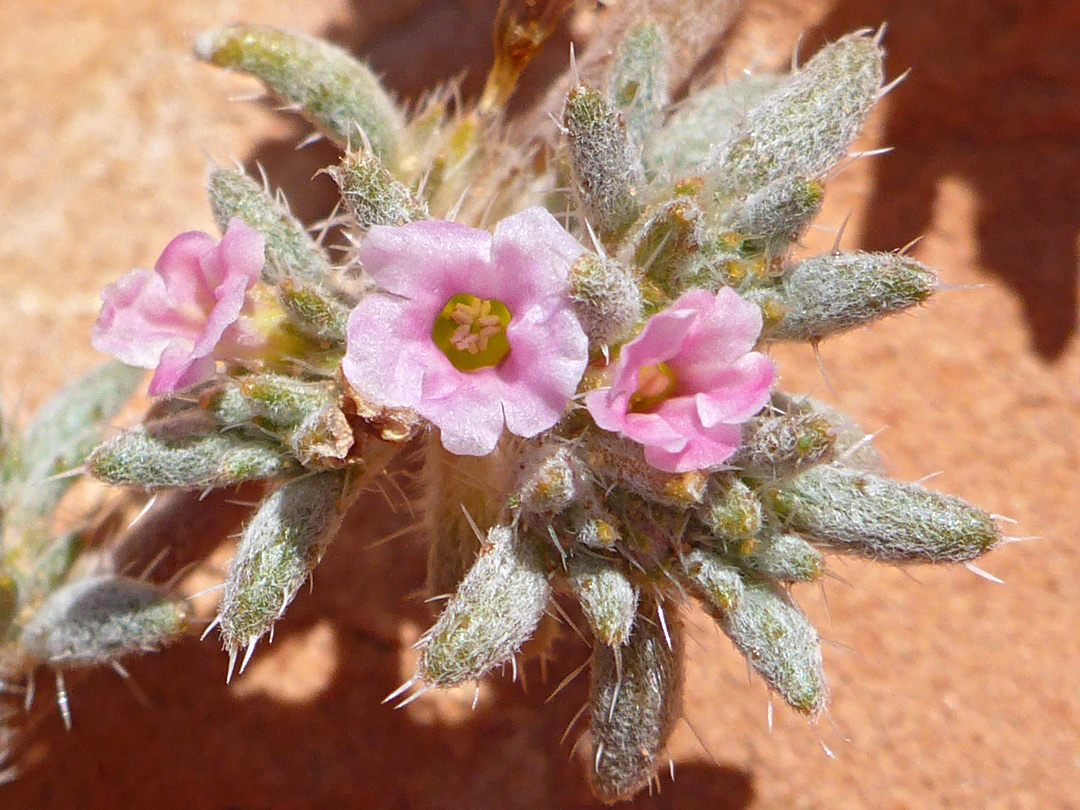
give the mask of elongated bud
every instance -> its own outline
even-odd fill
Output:
[[[404,184],[397,180],[375,155],[365,149],[355,149],[346,153],[339,165],[328,168],[327,172],[339,187],[346,207],[361,230],[365,231],[374,225],[398,226],[430,217],[426,203],[413,194]]]
[[[709,87],[692,94],[678,105],[662,128],[647,141],[645,157],[647,166],[677,176],[687,173],[701,173],[713,147],[730,139],[734,132],[745,123],[748,112],[781,84],[785,77],[772,74],[743,75],[727,84]]]
[[[593,649],[590,699],[592,758],[588,765],[588,775],[593,792],[606,803],[629,799],[653,778],[660,757],[682,710],[682,629],[675,611],[667,611],[666,634],[656,615],[656,603],[650,599],[644,602],[628,643],[617,648],[597,643]]]
[[[209,489],[248,481],[283,477],[299,473],[299,466],[278,447],[266,442],[246,438],[237,432],[190,433],[186,428],[173,433],[176,422],[189,422],[187,414],[181,414],[179,419],[172,418],[123,432],[93,452],[87,462],[88,472],[106,483],[139,487],[144,489],[171,488],[190,488]]]
[[[211,171],[208,182],[208,196],[212,211],[219,228],[224,232],[231,219],[238,217],[263,235],[265,242],[266,261],[261,274],[267,283],[276,284],[288,279],[304,282],[322,282],[329,278],[333,269],[324,252],[311,237],[303,224],[292,215],[284,204],[272,196],[266,188],[241,170],[214,167]]]
[[[218,620],[224,647],[230,654],[230,675],[238,649],[252,650],[259,639],[271,630],[316,566],[339,529],[345,513],[358,493],[349,483],[354,471],[345,470],[312,474],[283,484],[263,501],[242,534],[236,554],[225,581],[224,595],[219,609]]]
[[[854,33],[826,46],[748,113],[745,123],[725,142],[714,149],[709,159],[719,196],[726,197],[756,191],[785,175],[813,178],[819,176],[837,163],[846,153],[876,101],[883,79],[883,52],[875,38],[862,33]]]
[[[290,316],[291,325],[306,336],[338,346],[344,346],[346,342],[346,331],[351,309],[322,284],[311,282],[298,282],[293,279],[283,279],[279,285],[278,294],[282,304]]]
[[[886,561],[939,563],[969,561],[992,549],[1002,538],[993,518],[985,512],[957,498],[882,477],[831,466],[819,466],[787,481],[772,493],[770,505],[787,527],[813,541],[835,549]]]
[[[627,642],[634,624],[639,600],[639,591],[624,573],[617,560],[586,553],[576,553],[566,559],[567,577],[574,595],[579,603],[596,640],[610,646],[620,646]]]
[[[765,322],[762,339],[777,341],[807,341],[818,340],[905,310],[926,301],[937,289],[937,277],[931,270],[915,260],[892,253],[856,253],[830,254],[809,259],[798,264],[783,277],[774,289],[752,291],[746,296],[762,307]]]
[[[819,181],[798,177],[783,177],[741,200],[722,218],[719,228],[743,236],[739,251],[745,256],[764,255],[771,258],[781,254],[798,241],[819,212],[824,200],[824,187]]]
[[[404,126],[403,116],[371,70],[342,49],[320,40],[263,26],[234,25],[204,33],[197,38],[194,48],[197,57],[218,67],[235,70],[255,77],[287,104],[292,105],[340,147],[367,140],[376,154],[388,165],[396,164],[399,136]]]
[[[605,431],[591,430],[583,435],[583,445],[588,468],[603,482],[609,484],[619,484],[655,503],[679,507],[684,507],[703,502],[708,476],[700,470],[683,473],[668,473],[660,471],[646,461],[640,444]]]
[[[620,115],[600,93],[584,84],[569,92],[563,115],[563,123],[568,139],[571,174],[575,192],[582,214],[605,243],[611,243],[628,228],[637,216],[639,208],[637,193],[643,182],[640,164],[629,141],[625,124]]]
[[[565,444],[551,443],[536,449],[535,453],[525,461],[526,466],[516,490],[519,505],[523,514],[532,515],[561,513],[580,498],[584,485],[582,468],[571,446]]]
[[[605,345],[622,342],[630,337],[643,318],[643,302],[641,292],[630,270],[625,266],[613,260],[586,252],[572,266],[569,277],[569,295],[576,315],[591,343]]]
[[[735,645],[747,658],[751,666],[792,708],[811,717],[818,716],[828,700],[818,635],[804,615],[782,588],[749,577],[744,579],[744,588],[738,603],[731,609],[721,610],[719,615],[721,627]]]
[[[479,678],[494,668],[505,665],[534,634],[550,597],[548,570],[536,540],[507,527],[499,526],[490,530],[479,557],[465,576],[433,627],[421,638],[418,676],[425,682],[439,686],[451,686]]]
[[[619,46],[612,64],[608,91],[610,100],[621,113],[626,124],[629,140],[640,149],[646,138],[659,124],[664,109],[669,103],[667,67],[668,50],[665,35],[658,25],[649,22],[631,29]]]
[[[78,580],[55,591],[38,609],[22,630],[19,645],[36,661],[49,663],[58,668],[67,669],[108,663],[128,654],[154,651],[181,637],[187,628],[188,609],[185,603],[154,584],[132,578],[109,575]]]
[[[716,474],[711,477],[702,505],[698,511],[702,522],[709,530],[717,542],[752,545],[762,526],[761,504],[757,496],[747,484],[730,474]]]
[[[795,416],[777,415],[757,417],[744,424],[741,447],[729,463],[739,469],[740,473],[751,478],[774,480],[795,474],[819,463],[831,461],[834,456],[835,435],[831,425],[824,417],[812,414]]]
[[[6,505],[5,521],[29,524],[49,514],[76,479],[72,477],[52,478],[57,475],[77,468],[100,442],[106,426],[140,385],[146,372],[115,362],[110,362],[90,372],[64,388],[44,405],[35,417],[18,449],[21,468],[13,473],[26,484],[13,489],[14,502]]]
[[[740,565],[765,577],[780,582],[798,582],[813,581],[820,578],[824,572],[825,566],[823,555],[812,545],[800,536],[787,532],[773,532],[765,532],[759,539],[752,553],[736,560]]]
[[[681,562],[681,569],[684,577],[692,589],[704,597],[711,606],[720,611],[730,611],[739,605],[745,588],[742,576],[737,568],[720,554],[704,548],[695,548],[685,554]]]

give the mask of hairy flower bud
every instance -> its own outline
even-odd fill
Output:
[[[563,125],[568,136],[571,173],[576,197],[583,215],[600,238],[608,243],[623,233],[637,217],[639,206],[636,196],[644,181],[639,161],[630,143],[623,118],[599,92],[582,84],[569,92],[563,115]]]
[[[774,341],[807,341],[818,340],[905,310],[926,301],[937,289],[937,277],[931,270],[915,260],[897,254],[856,252],[848,254],[829,254],[805,260],[786,273],[775,288],[750,291],[747,297],[762,307],[765,318],[762,338]]]
[[[1001,542],[1001,534],[989,514],[957,498],[879,476],[852,471],[835,466],[819,466],[785,482],[771,494],[770,506],[790,529],[817,543],[876,559],[897,562],[965,562],[980,556]]]
[[[204,33],[197,38],[194,49],[197,57],[218,67],[235,70],[256,77],[285,102],[295,107],[341,148],[366,138],[379,158],[389,165],[396,163],[399,136],[404,126],[403,116],[371,70],[342,49],[320,40],[263,26],[233,25]]]
[[[630,798],[653,778],[659,758],[682,711],[682,631],[675,610],[668,613],[665,627],[659,623],[656,603],[650,599],[646,601],[628,642],[618,649],[599,643],[593,649],[590,700],[592,756],[588,774],[593,791],[604,801],[613,802]]]
[[[501,525],[490,530],[480,555],[466,575],[434,625],[421,639],[418,678],[435,686],[451,686],[479,678],[494,668],[508,663],[535,632],[550,597],[548,571],[535,538]]]

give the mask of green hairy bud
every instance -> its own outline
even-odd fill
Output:
[[[819,212],[824,201],[824,186],[819,182],[798,177],[782,177],[736,203],[720,222],[720,229],[740,235],[743,239],[739,251],[746,256],[762,254],[771,258],[779,255],[798,241]]]
[[[88,472],[106,483],[153,489],[168,487],[209,489],[254,480],[286,477],[299,471],[295,462],[281,449],[267,442],[246,438],[239,432],[216,433],[192,432],[190,428],[191,419],[186,413],[123,432],[94,451],[87,461]]]
[[[737,568],[733,566],[721,555],[703,548],[696,548],[686,554],[681,563],[681,570],[691,589],[700,594],[716,609],[722,611],[730,611],[738,606],[745,590],[743,580]]]
[[[599,480],[607,484],[619,484],[649,500],[661,505],[684,507],[703,502],[708,476],[700,471],[681,473],[668,473],[658,470],[645,460],[642,446],[632,441],[611,433],[598,431],[588,431],[583,437],[583,446],[588,467]]]
[[[173,597],[156,585],[127,577],[110,575],[81,579],[58,589],[40,606],[22,630],[19,644],[33,659],[63,670],[112,662],[127,654],[154,651],[183,635],[187,627],[188,610],[185,603]]]
[[[786,175],[810,178],[817,177],[837,163],[848,150],[877,99],[883,78],[883,52],[876,39],[857,32],[825,47],[748,113],[744,124],[726,141],[715,148],[708,160],[720,196],[729,197],[759,190]]]
[[[786,273],[775,288],[751,292],[747,297],[762,306],[765,317],[762,339],[777,341],[809,341],[818,340],[905,310],[926,301],[937,289],[937,276],[921,263],[898,254],[857,252],[846,254],[830,254],[805,260]]]
[[[590,700],[592,756],[588,769],[591,786],[598,797],[607,802],[629,799],[653,778],[659,758],[682,711],[682,631],[675,610],[666,615],[666,626],[660,623],[657,604],[650,599],[646,601],[628,642],[618,649],[598,643],[593,649]]]
[[[804,615],[783,590],[771,584],[746,577],[740,600],[732,608],[720,609],[719,616],[721,627],[735,645],[747,658],[750,664],[764,679],[792,708],[813,718],[825,708],[827,693],[818,635]]]
[[[748,542],[757,536],[762,526],[761,502],[748,485],[731,475],[720,474],[713,476],[709,482],[703,503],[698,511],[701,520],[716,540],[723,542]]]
[[[351,470],[311,474],[283,484],[261,504],[242,534],[234,560],[226,578],[224,594],[217,619],[224,646],[230,656],[229,679],[239,650],[247,649],[241,667],[242,672],[259,639],[272,629],[320,560],[340,527],[345,512],[357,493],[350,483]]]
[[[569,92],[563,115],[563,124],[568,138],[571,174],[581,212],[600,238],[606,242],[621,235],[637,216],[639,206],[636,196],[643,182],[640,164],[630,143],[623,118],[599,92],[582,84]]]
[[[582,486],[582,470],[571,446],[559,444],[550,444],[540,448],[525,462],[526,466],[517,490],[520,508],[523,514],[538,514],[562,512],[578,499]]]
[[[1001,535],[992,517],[985,512],[957,498],[878,476],[831,466],[820,466],[787,481],[772,493],[771,506],[787,527],[813,541],[836,549],[886,561],[943,563],[969,561],[985,553],[1001,542]]]
[[[374,225],[398,226],[429,217],[426,203],[414,195],[404,184],[397,180],[375,155],[364,149],[355,149],[346,153],[339,165],[328,168],[327,172],[339,187],[344,204],[360,229],[365,231]]]
[[[293,216],[283,202],[273,197],[264,186],[239,169],[213,168],[208,183],[208,195],[212,211],[219,228],[224,231],[232,218],[237,217],[261,233],[265,240],[266,261],[262,274],[264,280],[275,285],[287,278],[303,281],[323,281],[331,275],[332,268],[323,251],[311,237],[302,223]]]
[[[254,76],[285,103],[292,105],[339,146],[367,141],[382,161],[390,166],[396,162],[399,136],[404,127],[403,116],[370,69],[343,50],[323,41],[263,26],[233,25],[202,34],[196,39],[194,51],[197,57],[218,67],[231,69]]]
[[[657,24],[645,24],[632,29],[620,45],[612,65],[608,92],[610,100],[621,112],[626,125],[630,141],[639,147],[660,122],[662,112],[669,102],[667,82],[667,45],[663,31]]]
[[[494,668],[510,663],[523,644],[533,635],[543,615],[551,593],[548,570],[535,538],[501,525],[490,530],[480,555],[463,579],[436,622],[420,641],[419,679],[436,686],[451,686],[479,678]]]
[[[569,295],[576,315],[591,343],[606,345],[620,342],[630,338],[643,317],[644,304],[640,290],[631,271],[626,266],[607,258],[586,252],[572,267],[569,276]]]
[[[669,296],[676,297],[691,281],[688,271],[699,249],[699,229],[703,212],[692,199],[678,198],[659,204],[642,216],[626,241],[630,262],[644,271],[647,277]]]
[[[757,541],[751,553],[736,560],[739,564],[768,578],[780,582],[792,582],[813,581],[819,579],[824,572],[825,566],[823,555],[814,546],[798,535],[781,532],[765,532]]]
[[[74,481],[74,477],[52,478],[58,474],[68,472],[82,464],[101,439],[108,422],[137,389],[145,375],[144,371],[113,362],[104,365],[73,382],[46,403],[38,413],[18,447],[20,466],[16,477],[23,485],[15,493],[14,502],[7,507],[9,521],[25,523],[48,515]]]
[[[297,282],[292,279],[285,279],[280,284],[278,291],[280,301],[290,316],[293,324],[299,332],[314,339],[327,342],[332,345],[343,346],[346,342],[346,334],[348,319],[351,311],[350,307],[340,301],[321,284]]]
[[[618,561],[579,551],[566,560],[567,577],[574,595],[578,601],[596,639],[609,646],[620,646],[627,642],[634,624],[638,606],[639,592],[623,571]]]

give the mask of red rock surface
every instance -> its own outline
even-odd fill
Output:
[[[895,476],[909,480],[944,471],[930,483],[1017,521],[1009,533],[1042,538],[996,551],[981,563],[1008,584],[997,586],[962,569],[901,569],[838,561],[823,591],[801,587],[798,596],[831,645],[824,651],[833,695],[830,719],[811,726],[779,705],[770,734],[765,690],[722,637],[693,612],[686,715],[670,747],[679,778],[635,806],[663,808],[1080,808],[1080,343],[1076,331],[1080,211],[1080,5],[1046,0],[846,1],[756,0],[727,44],[727,70],[783,64],[804,28],[803,53],[852,28],[888,20],[889,74],[914,70],[873,119],[865,145],[892,144],[893,155],[856,162],[832,180],[822,224],[836,226],[852,212],[841,246],[893,248],[923,234],[913,253],[957,287],[918,312],[826,343],[821,352],[835,396],[828,394],[809,349],[779,352],[785,388],[833,399],[873,430]],[[373,548],[371,542],[410,518],[375,497],[364,503],[286,619],[243,676],[224,685],[225,658],[213,641],[187,643],[129,666],[150,704],[142,707],[112,672],[96,673],[71,685],[75,730],[67,734],[47,711],[29,734],[25,776],[0,791],[0,807],[17,809],[291,810],[305,808],[570,808],[591,806],[577,763],[559,737],[585,697],[581,679],[545,706],[546,695],[586,654],[580,643],[561,642],[544,684],[531,667],[528,692],[504,680],[484,685],[474,711],[471,691],[421,700],[398,712],[379,703],[410,671],[408,646],[430,619],[420,600],[422,550],[408,539]],[[267,0],[161,3],[144,0],[5,0],[0,6],[0,285],[0,367],[5,405],[35,405],[69,376],[99,361],[87,342],[100,288],[134,266],[147,266],[177,231],[212,226],[202,189],[206,157],[262,161],[308,219],[323,214],[327,190],[310,176],[333,157],[328,149],[291,152],[304,128],[254,105],[228,103],[251,85],[197,64],[186,54],[196,32],[240,18],[326,33],[370,56],[397,90],[411,97],[441,72],[482,71],[492,5],[488,0],[383,3],[316,0],[297,10]],[[820,230],[807,241],[812,249],[829,249],[835,236]],[[552,71],[566,52],[565,37],[546,57]]]

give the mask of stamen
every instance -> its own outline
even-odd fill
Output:
[[[432,334],[434,341],[458,370],[467,372],[495,366],[510,352],[510,346],[506,336],[506,329],[512,319],[509,311],[501,301],[482,299],[473,295],[463,294],[452,297],[435,321]]]

